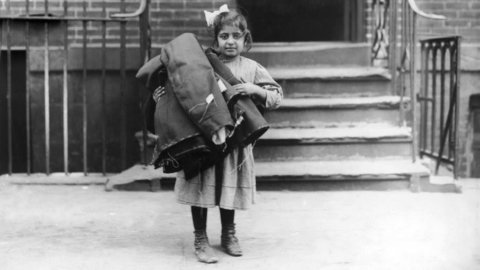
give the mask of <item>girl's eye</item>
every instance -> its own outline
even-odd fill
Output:
[[[241,39],[244,35],[244,33],[238,32],[234,32],[236,33],[232,33],[231,36],[232,34],[233,39],[237,40]],[[228,40],[228,39],[230,35],[230,34],[227,33],[221,33],[223,34],[219,34],[219,38],[223,40]]]
[[[241,39],[240,38],[244,35],[242,33],[233,33],[232,35],[235,40]]]

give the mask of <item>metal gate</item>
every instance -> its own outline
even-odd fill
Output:
[[[458,116],[459,107],[458,102],[460,93],[459,89],[460,52],[460,36],[454,36],[452,37],[433,38],[421,40],[421,73],[420,92],[417,99],[420,103],[420,115],[419,148],[421,156],[427,156],[436,160],[436,174],[441,163],[452,165],[455,178],[457,177],[458,165],[457,149],[458,141],[457,135],[458,125]]]
[[[141,0],[136,3],[121,1],[90,0],[86,1],[28,1],[5,0],[0,2],[0,64],[0,174],[25,173],[82,172],[86,175],[90,172],[114,172],[121,171],[139,160],[139,148],[134,135],[135,131],[142,130],[139,102],[141,98],[141,91],[134,78],[134,73],[149,56],[148,0]]]

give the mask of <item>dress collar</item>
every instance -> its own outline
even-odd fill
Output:
[[[237,58],[226,59],[220,56],[220,60],[224,63],[230,63],[239,62],[241,57],[242,56],[235,57]]]

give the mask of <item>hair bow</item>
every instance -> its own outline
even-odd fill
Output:
[[[227,4],[223,4],[219,9],[212,12],[206,11],[204,10],[206,20],[207,24],[208,27],[212,26],[215,18],[220,14],[224,13],[228,13],[229,11]]]

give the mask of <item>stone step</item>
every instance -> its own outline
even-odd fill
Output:
[[[283,43],[255,43],[254,47],[245,55],[255,60],[267,67],[290,65],[296,66],[301,65],[311,65],[320,63],[326,65],[359,65],[366,66],[370,65],[370,44],[366,43],[327,42],[291,42]]]
[[[274,78],[283,87],[285,97],[292,97],[296,98],[301,97],[355,97],[376,96],[389,95],[392,91],[390,85],[391,76],[387,70],[382,68],[355,66],[325,66],[307,66],[293,67],[289,66],[270,68],[269,71]]]
[[[388,70],[380,67],[360,66],[337,66],[315,65],[306,65],[302,66],[291,66],[273,67],[268,70],[274,79],[279,80],[297,80],[308,79],[313,80],[315,79],[328,81],[345,80],[359,81],[360,80],[383,80],[390,81],[391,76]]]
[[[344,128],[272,128],[265,133],[256,144],[254,150],[254,155],[257,160],[267,161],[306,160],[356,160],[366,158],[380,158],[389,159],[408,158],[411,154],[411,133],[409,128],[403,128],[384,125],[366,125],[362,127]]]
[[[261,190],[279,190],[283,189],[298,190],[377,190],[402,189],[415,189],[416,183],[412,183],[411,178],[429,179],[429,170],[418,162],[414,163],[408,159],[401,160],[366,160],[344,161],[312,161],[256,162],[257,187]]]
[[[282,102],[281,106],[276,110],[266,112],[265,117],[272,127],[284,126],[309,127],[328,126],[335,125],[339,123],[346,123],[346,124],[359,122],[366,123],[385,123],[393,125],[398,124],[399,118],[399,114],[398,109],[401,102],[408,102],[408,100],[403,100],[397,96],[383,96],[379,97],[355,97],[333,98],[285,98]]]
[[[297,180],[307,180],[311,181],[318,180],[357,180],[361,179],[370,180],[378,180],[399,179],[409,177],[412,175],[425,176],[429,176],[429,170],[419,162],[414,163],[408,159],[389,160],[365,159],[366,160],[334,161],[297,161],[275,162],[256,162],[255,168],[257,179],[264,181],[277,181],[282,179]]]

